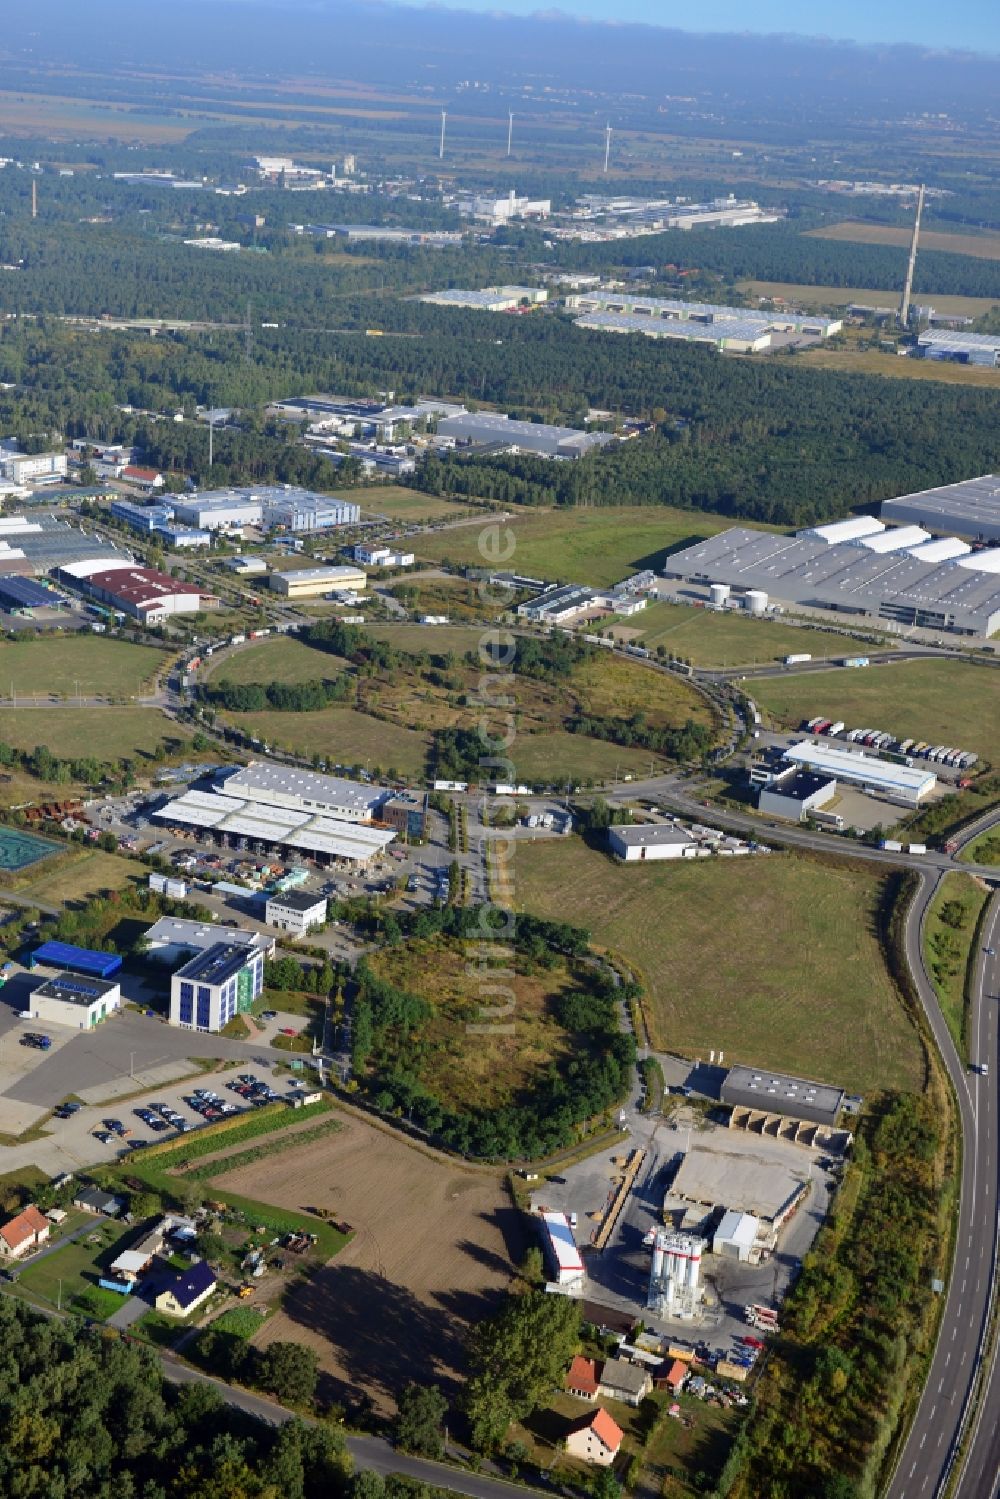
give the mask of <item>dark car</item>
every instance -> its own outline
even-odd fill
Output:
[[[149,1122],[149,1128],[154,1132],[159,1133],[169,1129],[169,1124],[166,1120],[160,1119],[155,1119]]]
[[[97,1130],[93,1132],[95,1138],[101,1143],[105,1145],[111,1142],[113,1136],[111,1132],[103,1130]]]
[[[126,1129],[121,1120],[110,1118],[103,1120],[104,1128],[121,1136],[126,1133]]]

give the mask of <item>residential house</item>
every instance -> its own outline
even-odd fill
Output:
[[[571,1426],[565,1437],[565,1446],[568,1454],[590,1464],[605,1466],[610,1466],[619,1452],[624,1433],[607,1411],[600,1407],[595,1411],[582,1418]]]
[[[73,1206],[82,1210],[111,1217],[117,1217],[121,1214],[123,1205],[120,1199],[96,1187],[81,1189],[73,1200]]]
[[[599,1385],[599,1393],[602,1397],[619,1401],[637,1407],[652,1390],[652,1379],[648,1369],[615,1357],[604,1362]]]
[[[0,1259],[15,1259],[31,1252],[46,1242],[52,1225],[34,1204],[29,1204],[23,1211],[0,1227]]]
[[[125,482],[145,493],[149,493],[160,490],[164,487],[165,481],[163,475],[155,469],[128,464],[122,469],[120,477]]]
[[[209,1298],[216,1286],[216,1277],[206,1261],[202,1260],[180,1273],[157,1294],[154,1304],[156,1309],[169,1315],[184,1317],[189,1315]]]
[[[564,1383],[567,1392],[581,1399],[596,1401],[599,1388],[599,1369],[594,1360],[578,1355],[572,1361]]]

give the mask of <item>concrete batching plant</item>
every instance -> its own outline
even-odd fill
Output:
[[[703,1291],[700,1282],[701,1262],[706,1243],[701,1239],[656,1228],[646,1240],[653,1251],[646,1308],[659,1315],[680,1318],[692,1318],[703,1297]]]

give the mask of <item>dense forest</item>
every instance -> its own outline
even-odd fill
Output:
[[[200,1383],[173,1387],[164,1380],[157,1355],[149,1348],[73,1322],[50,1319],[5,1296],[0,1301],[0,1490],[7,1499],[178,1499],[332,1499],[350,1492],[350,1465],[341,1431],[329,1425],[304,1426],[296,1421],[279,1429],[252,1422],[224,1404],[217,1391]]]
[[[990,390],[928,381],[897,381],[807,367],[793,357],[767,361],[731,360],[705,350],[584,332],[559,318],[503,319],[399,302],[394,316],[411,325],[401,336],[370,339],[355,333],[336,340],[292,330],[266,330],[247,361],[232,334],[148,338],[110,333],[98,336],[17,325],[0,337],[0,380],[16,388],[0,391],[0,430],[37,443],[49,432],[135,439],[151,461],[178,475],[189,471],[214,483],[272,477],[331,489],[352,477],[286,440],[279,429],[252,413],[239,429],[216,432],[216,465],[207,470],[208,432],[198,423],[157,422],[119,412],[116,402],[159,411],[201,403],[256,406],[271,398],[315,388],[369,396],[391,383],[399,399],[426,392],[489,402],[511,413],[581,423],[589,405],[650,417],[658,430],[569,465],[523,455],[471,461],[456,455],[423,463],[416,482],[430,492],[485,496],[506,504],[669,504],[784,525],[806,523],[896,494],[991,471],[998,464],[1000,396]]]

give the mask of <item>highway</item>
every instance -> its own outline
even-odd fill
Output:
[[[994,894],[987,911],[971,996],[969,1039],[972,1063],[989,1067],[988,1077],[969,1069],[958,1053],[945,1024],[923,958],[923,924],[943,872],[923,871],[920,886],[909,913],[905,935],[906,957],[928,1021],[956,1092],[963,1140],[962,1172],[953,1264],[937,1342],[915,1417],[886,1492],[888,1499],[938,1499],[952,1480],[955,1499],[996,1499],[1000,1477],[1000,1381],[993,1367],[972,1424],[968,1449],[963,1458],[961,1443],[984,1362],[995,1291],[1000,1225],[998,1210],[998,998],[1000,994],[1000,894]],[[1000,822],[1000,812],[994,811],[964,834],[963,844],[989,824]]]

